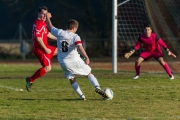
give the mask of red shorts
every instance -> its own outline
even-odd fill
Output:
[[[48,46],[49,50],[50,48],[52,52],[49,54],[47,54],[43,51],[34,51],[34,53],[39,60],[39,61],[43,67],[51,65],[51,59],[53,58],[55,50],[56,50],[56,47],[50,46]]]
[[[145,51],[141,53],[140,56],[141,57],[145,59],[146,61],[153,57],[153,58],[158,59],[159,57],[163,57],[162,51],[149,52]]]

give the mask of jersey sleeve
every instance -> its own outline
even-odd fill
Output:
[[[141,46],[141,37],[139,37],[137,43],[136,41],[136,45],[134,47],[135,50],[138,50]]]
[[[156,40],[160,46],[162,46],[165,50],[167,47],[167,46],[163,41],[157,34],[156,36]]]
[[[160,40],[161,39],[157,34],[156,37],[156,41]]]
[[[165,50],[167,47],[167,45],[162,41],[164,40],[160,39],[158,40],[158,44],[164,48]]]
[[[74,42],[76,46],[82,45],[82,42],[79,36],[77,36],[79,35],[75,36],[74,40],[76,41]]]
[[[54,27],[52,28],[51,29],[51,34],[55,36],[56,37],[60,34],[62,33],[62,29],[58,29]]]

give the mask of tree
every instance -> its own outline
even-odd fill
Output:
[[[32,23],[33,19],[37,16],[37,10],[39,6],[46,5],[49,9],[49,10],[52,14],[53,15],[52,20],[56,27],[65,28],[63,25],[66,24],[67,20],[72,18],[76,19],[80,22],[80,26],[79,33],[83,36],[94,38],[110,38],[111,34],[111,5],[111,1],[107,0],[65,0],[67,1],[57,0],[52,1],[46,0],[27,0],[29,1],[21,0],[1,0],[6,6],[8,17],[12,20],[10,21],[19,22],[28,22]]]

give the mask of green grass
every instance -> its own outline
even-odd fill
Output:
[[[13,120],[50,120],[69,119],[74,120],[109,119],[118,119],[137,120],[148,119],[155,120],[160,119],[164,120],[175,119],[180,119],[180,114],[179,110],[180,106],[180,86],[179,81],[180,75],[175,73],[175,80],[171,81],[165,73],[155,74],[142,73],[141,78],[137,80],[132,79],[134,73],[124,72],[119,71],[118,74],[112,74],[111,70],[94,70],[92,71],[97,78],[102,88],[108,87],[112,89],[114,93],[114,97],[113,100],[102,100],[101,96],[95,94],[94,89],[90,83],[86,78],[81,76],[77,76],[77,81],[85,95],[87,100],[82,102],[71,87],[68,80],[65,79],[59,66],[53,66],[52,71],[41,78],[35,81],[32,87],[32,92],[27,92],[25,89],[25,78],[33,73],[40,66],[31,64],[22,65],[14,64],[0,64],[0,119]],[[25,90],[23,91],[15,91],[20,88]]]

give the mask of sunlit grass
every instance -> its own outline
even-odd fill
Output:
[[[134,74],[126,72],[127,73],[119,71],[117,74],[113,74],[110,70],[94,70],[92,71],[97,78],[102,88],[108,87],[112,89],[114,93],[114,98],[110,101],[105,101],[97,94],[95,94],[94,89],[90,83],[86,78],[81,76],[77,76],[77,81],[81,88],[87,99],[86,101],[81,101],[71,87],[69,81],[64,78],[62,71],[59,66],[53,67],[52,71],[41,78],[35,81],[32,87],[32,92],[27,92],[25,89],[25,78],[33,73],[39,66],[35,65],[12,65],[2,64],[0,71],[0,119],[27,120],[25,119],[34,120],[34,119],[41,120],[49,120],[53,119],[57,120],[62,119],[77,119],[75,120],[84,119],[127,119],[131,120],[148,119],[163,119],[161,120],[170,119],[180,119],[179,107],[180,107],[180,94],[179,74],[175,74],[175,80],[171,81],[166,74],[154,74],[142,73],[141,78],[137,80],[133,80],[132,78]],[[25,91],[17,91],[17,89],[22,89]]]

